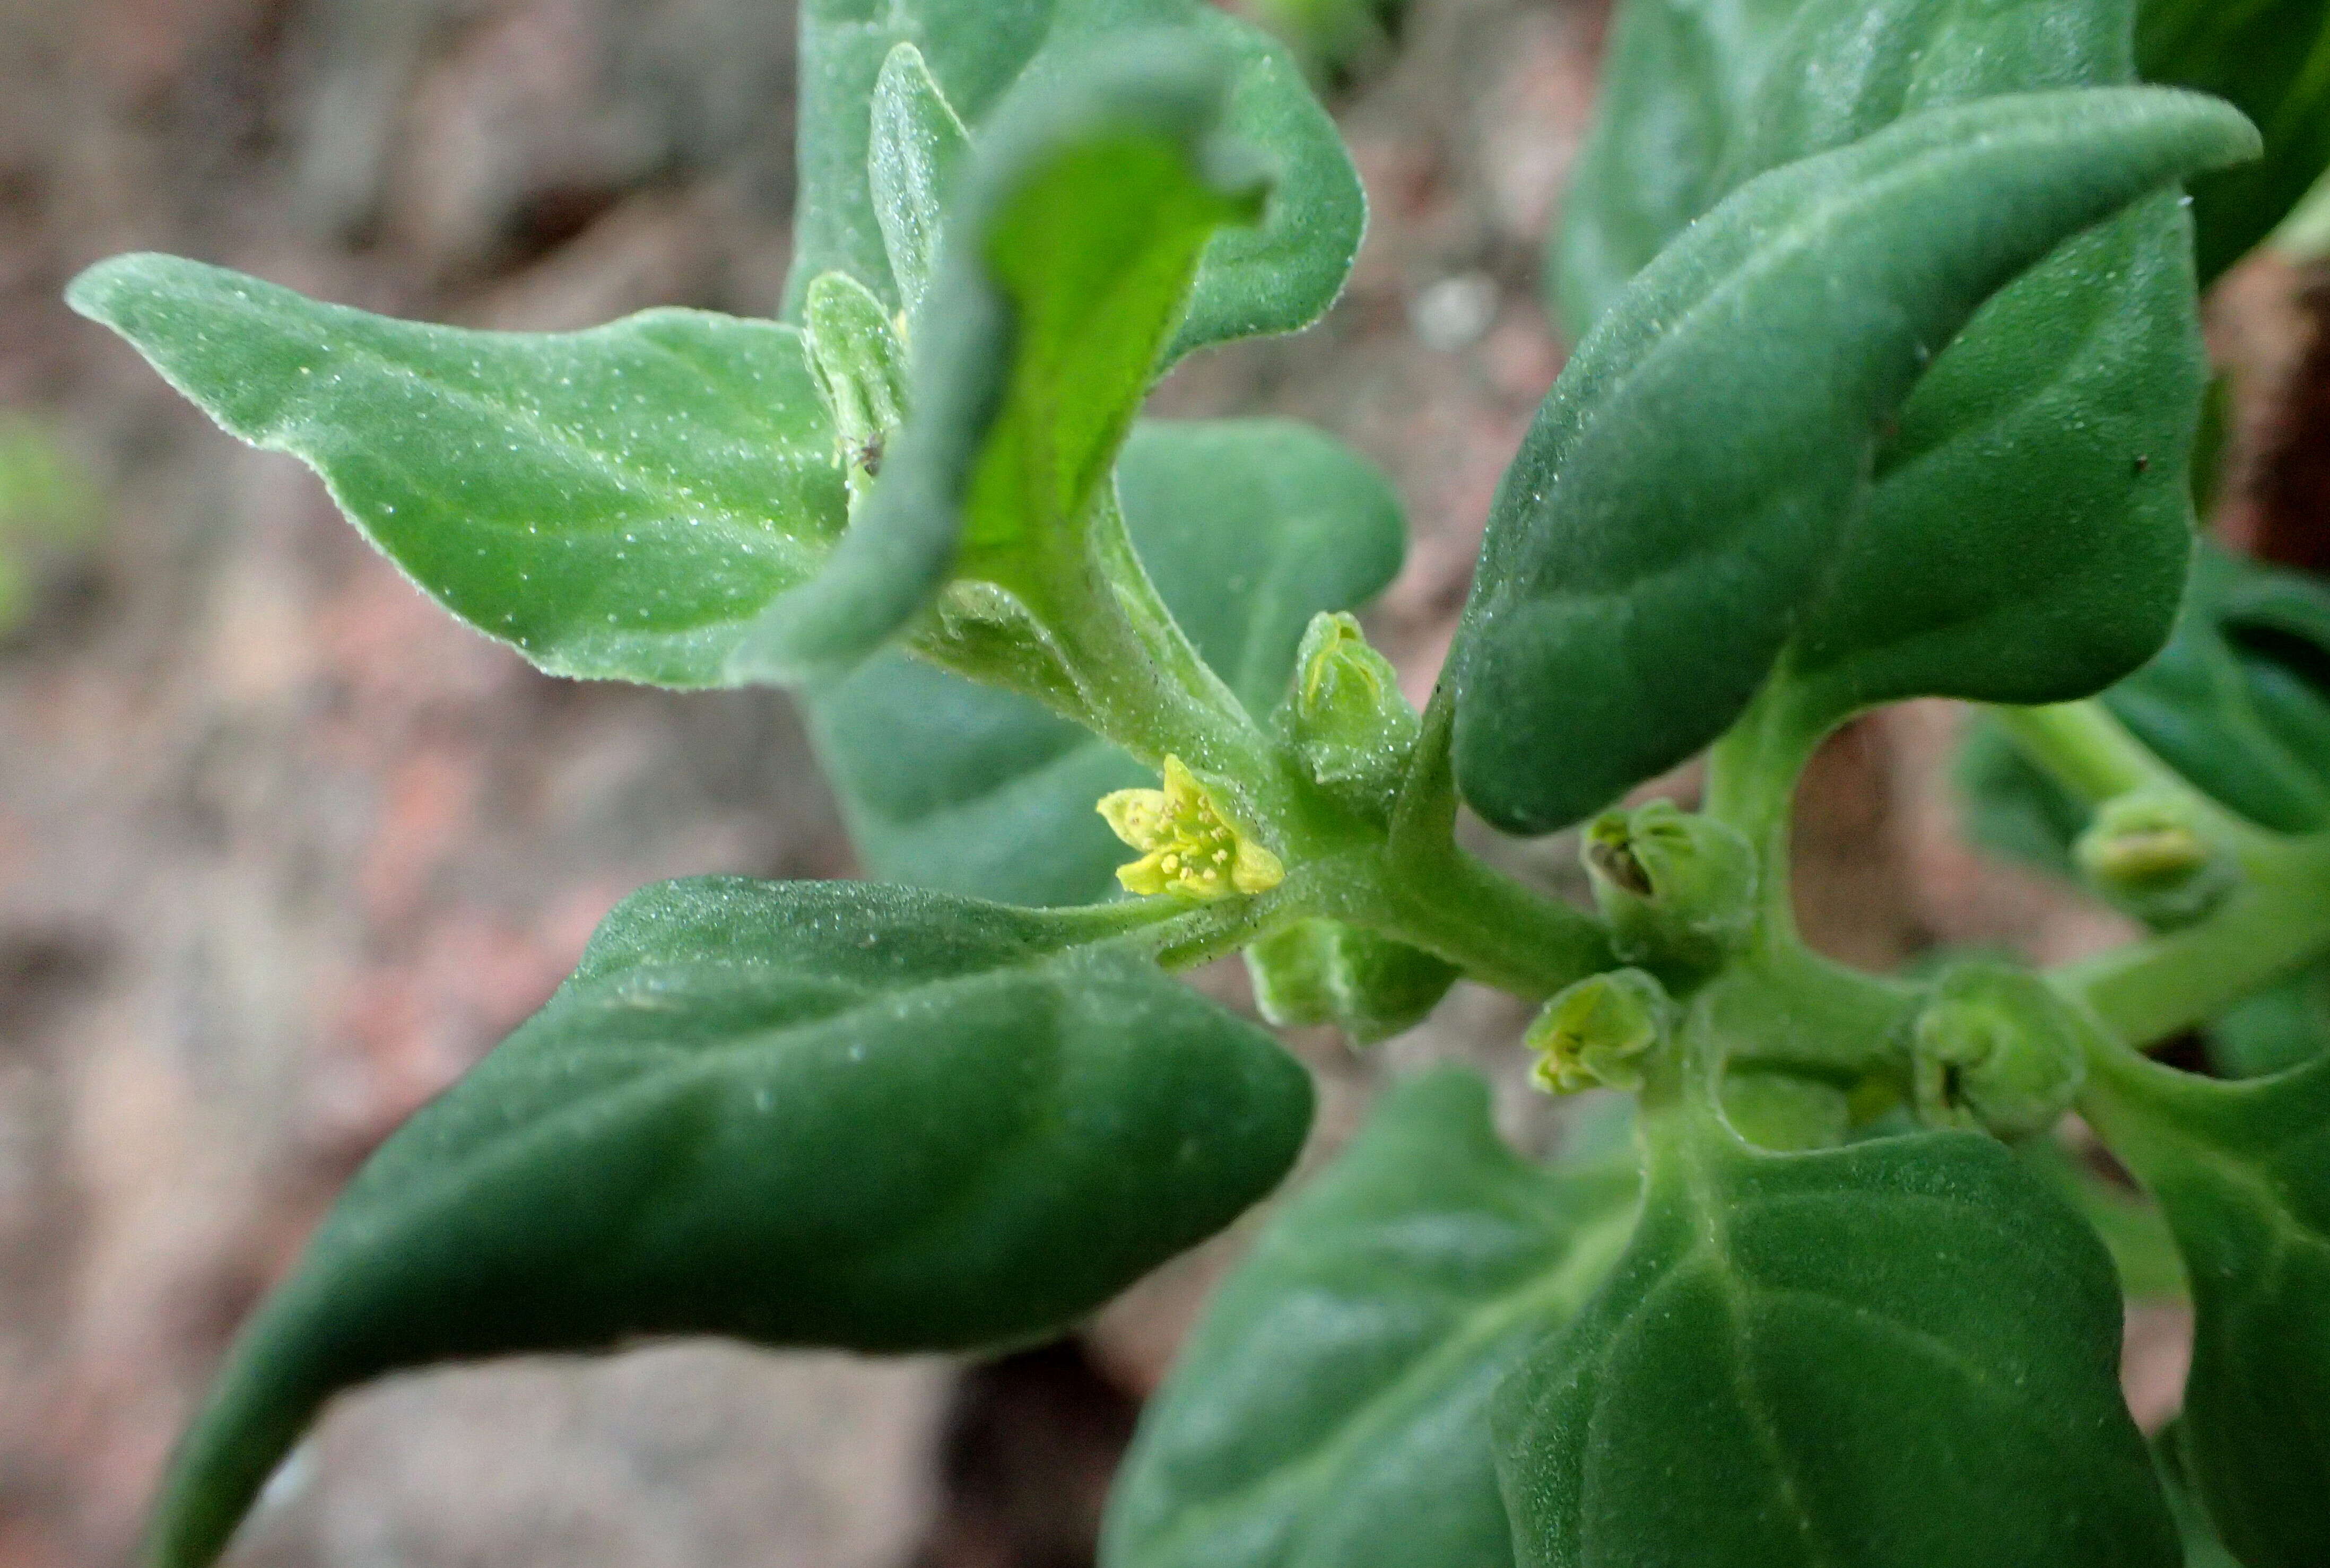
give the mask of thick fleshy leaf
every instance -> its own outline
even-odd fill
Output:
[[[1725,153],[1779,36],[1804,0],[1621,0],[1610,27],[1594,123],[1569,178],[1553,244],[1547,253],[1546,291],[1572,339],[1581,339],[1672,237],[1720,199]]]
[[[1538,1168],[1514,1156],[1492,1129],[1485,1085],[1469,1072],[1444,1067],[1391,1089],[1351,1148],[1274,1217],[1244,1265],[1220,1289],[1148,1411],[1112,1497],[1102,1561],[1115,1568],[1511,1568],[1512,1535],[1496,1479],[1486,1412],[1492,1392],[1529,1346],[1580,1307],[1626,1242],[1638,1182],[1630,1161],[1570,1170]]]
[[[1208,244],[1187,318],[1179,324],[1168,357],[1228,338],[1293,330],[1316,318],[1336,297],[1355,257],[1366,215],[1362,188],[1333,126],[1280,45],[1202,0],[998,0],[973,5],[952,0],[810,0],[802,5],[799,219],[791,298],[797,305],[817,274],[839,269],[897,303],[869,171],[868,102],[886,61],[899,43],[914,43],[943,95],[980,142],[1015,97],[1047,92],[1081,58],[1162,31],[1220,52],[1231,64],[1224,131],[1267,156],[1278,181],[1271,210],[1259,228],[1224,230]]]
[[[1917,694],[2024,704],[2070,700],[2097,692],[2150,658],[2168,635],[2184,580],[2192,532],[2189,473],[2206,373],[2195,307],[2190,220],[2172,190],[2070,241],[1987,303],[1927,371],[1875,455],[1875,485],[1844,533],[1824,590],[1792,638],[1787,665],[1831,714]],[[1856,140],[1907,115],[2006,92],[2133,82],[2132,0],[2089,0],[2070,6],[2032,0],[1809,0],[1788,25],[1728,149],[1725,184]]]
[[[169,382],[238,439],[298,458],[319,474],[353,524],[446,609],[553,673],[680,686],[721,685],[727,654],[771,600],[810,576],[845,525],[846,506],[833,431],[793,327],[687,310],[657,310],[569,335],[494,333],[403,322],[322,303],[240,274],[173,257],[133,254],[98,264],[72,284],[69,303],[126,337]]]
[[[2193,182],[2200,276],[2210,282],[2261,241],[2290,213],[2330,163],[2330,12],[2315,0],[2141,0],[2136,44],[2142,74],[2148,80],[2206,91],[2232,101],[2255,121],[2266,137],[2262,161]]]
[[[2193,1357],[2179,1425],[2182,1468],[2234,1555],[2249,1568],[2317,1568],[2330,1536],[2330,1062],[2316,1062],[2287,1074],[2235,1084],[2191,1077],[2148,1063],[2121,1061],[2097,1082],[2090,1114],[2117,1153],[2159,1199],[2183,1253],[2196,1308]]]
[[[845,675],[928,607],[952,577],[997,582],[1031,609],[1085,578],[1087,526],[1106,498],[1113,465],[1183,313],[1200,252],[1217,229],[1253,219],[1266,183],[1224,129],[1232,77],[1225,56],[1168,35],[1141,38],[1070,62],[984,127],[941,240],[940,260],[914,333],[910,417],[883,458],[881,480],[817,579],[774,602],[730,666],[742,676],[796,683]]]
[[[1753,179],[1659,256],[1581,346],[1547,401],[1497,496],[1480,571],[1454,652],[1456,773],[1469,800],[1501,827],[1542,833],[1571,823],[1708,744],[1740,713],[1819,590],[1847,524],[1861,503],[1880,438],[1932,356],[1989,296],[2064,240],[2163,184],[2252,152],[2256,134],[2226,107],[2189,95],[2126,88],[2003,95],[1918,115],[1842,148]]]
[[[977,685],[900,654],[886,653],[809,698],[814,732],[863,861],[877,877],[1027,905],[1094,902],[1116,891],[1113,869],[1130,856],[1093,808],[1104,792],[1154,781],[1155,770],[1028,698]],[[1291,421],[1246,420],[1137,424],[1118,464],[1117,484],[1126,527],[1152,581],[1200,653],[1254,714],[1266,714],[1285,687],[1302,630],[1316,612],[1358,608],[1388,585],[1403,558],[1404,527],[1397,498],[1377,469],[1332,439]]]
[[[1927,1133],[1798,1155],[1757,1153],[1719,1126],[1654,1126],[1644,1218],[1607,1287],[1567,1329],[1542,1342],[1500,1393],[1494,1409],[1501,1472],[1525,1568],[1687,1563],[1698,1568],[1916,1568],[1978,1563],[2003,1568],[2174,1568],[2180,1542],[2117,1381],[2122,1309],[2109,1260],[2091,1232],[1998,1143],[1971,1133]]]
[[[515,1352],[604,1348],[645,1335],[723,1334],[766,1344],[905,1350],[990,1345],[1057,1330],[1175,1252],[1217,1230],[1279,1181],[1302,1141],[1312,1105],[1307,1074],[1267,1037],[1128,953],[1079,943],[1094,924],[895,888],[708,879],[646,889],[609,916],[572,978],[539,1015],[393,1137],[351,1184],[298,1267],[248,1325],[177,1459],[150,1538],[159,1568],[197,1568],[213,1556],[262,1482],[326,1396],[398,1366]]]

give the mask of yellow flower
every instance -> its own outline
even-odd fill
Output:
[[[1128,891],[1145,897],[1168,893],[1197,902],[1264,892],[1283,881],[1283,865],[1274,854],[1246,836],[1227,820],[1178,756],[1163,759],[1163,789],[1136,789],[1115,791],[1099,800],[1096,808],[1122,841],[1144,853],[1141,858],[1117,869],[1118,880]]]

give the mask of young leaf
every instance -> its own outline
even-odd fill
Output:
[[[793,327],[686,310],[654,310],[591,331],[554,335],[478,332],[393,320],[318,302],[253,279],[177,258],[132,254],[83,272],[67,293],[75,310],[116,330],[230,434],[314,468],[354,524],[448,610],[553,673],[687,687],[724,685],[725,658],[753,619],[779,593],[809,579],[842,530],[847,514],[833,430]]]
[[[948,193],[970,152],[968,133],[932,77],[919,50],[904,42],[890,51],[875,85],[867,165],[868,191],[902,308],[909,317],[917,315],[934,267]]]
[[[799,682],[845,675],[927,607],[952,577],[998,583],[1034,613],[1087,573],[1087,523],[1104,498],[1114,459],[1184,311],[1201,250],[1218,227],[1255,217],[1264,185],[1224,131],[1232,77],[1225,58],[1164,34],[1086,58],[1016,100],[986,126],[947,224],[941,258],[913,343],[912,416],[884,457],[881,482],[817,579],[774,602],[730,666],[742,677]]]
[[[2265,157],[2254,165],[2212,175],[2193,184],[2201,279],[2210,283],[2259,243],[2295,208],[2330,162],[2330,15],[2317,0],[2259,0],[2238,5],[2221,0],[2142,0],[2135,42],[2142,73],[2147,80],[2203,90],[2228,99],[2249,116],[2265,134]]]
[[[2183,1254],[2196,1309],[2193,1357],[2179,1425],[2182,1468],[2234,1555],[2249,1568],[2315,1568],[2330,1536],[2330,1062],[2318,1061],[2278,1077],[2233,1083],[2193,1078],[2149,1063],[2120,1058],[2098,1067],[2097,1093],[2088,1110],[2114,1150],[2158,1198]]]
[[[790,298],[796,309],[812,278],[839,269],[897,304],[869,154],[868,99],[897,44],[915,43],[934,84],[980,143],[995,124],[1017,111],[1010,99],[1048,92],[1094,54],[1118,52],[1161,32],[1219,53],[1230,66],[1225,134],[1266,153],[1276,172],[1278,198],[1258,228],[1223,231],[1207,243],[1187,317],[1179,323],[1166,358],[1229,338],[1299,329],[1331,304],[1354,260],[1365,218],[1364,194],[1338,135],[1281,46],[1202,0],[999,0],[974,5],[953,0],[901,0],[876,7],[865,0],[810,0],[802,6],[799,218]]]
[[[1989,295],[2065,239],[2164,183],[2253,152],[2256,134],[2224,105],[2158,89],[2100,89],[2006,95],[1918,115],[1844,147],[1753,179],[1660,256],[1583,345],[1553,391],[1500,491],[1473,595],[1454,652],[1456,773],[1469,800],[1501,827],[1542,833],[1572,822],[1709,743],[1743,711],[1814,596],[1864,490],[1883,422],[1903,403],[1926,364]]]
[[[1158,759],[1137,760],[1023,696],[980,686],[900,654],[886,653],[809,697],[813,730],[862,859],[877,877],[1010,902],[1046,905],[1097,902],[1117,891],[1113,871],[1127,855],[1093,808],[1103,793],[1153,781]],[[1298,643],[1312,614],[1359,607],[1389,583],[1403,558],[1404,525],[1397,496],[1373,466],[1327,436],[1286,420],[1244,420],[1137,423],[1117,466],[1117,486],[1128,534],[1160,594],[1205,658],[1254,714],[1266,713],[1284,690]]]
[[[1111,1568],[1510,1568],[1513,1544],[1490,1448],[1486,1410],[1492,1392],[1531,1341],[1578,1308],[1625,1242],[1637,1185],[1631,1165],[1543,1170],[1517,1158],[1492,1129],[1484,1084],[1462,1069],[1440,1068],[1392,1088],[1349,1150],[1274,1218],[1241,1270],[1220,1289],[1148,1411],[1112,1495],[1101,1560]]]
[[[1726,147],[1785,24],[1803,0],[1621,0],[1610,26],[1593,125],[1563,195],[1559,227],[1547,255],[1546,294],[1573,341],[1582,338],[1672,236],[1714,204],[1727,188],[1719,182]]]
[[[352,1183],[292,1275],[250,1322],[175,1461],[150,1537],[158,1568],[199,1568],[213,1557],[275,1464],[331,1393],[401,1366],[515,1352],[600,1349],[647,1335],[722,1334],[762,1343],[895,1351],[994,1345],[1057,1330],[1172,1253],[1218,1230],[1279,1180],[1302,1143],[1312,1102],[1307,1075],[1269,1039],[1130,954],[1077,943],[1096,931],[1094,917],[1048,916],[895,888],[707,879],[648,888],[609,916],[569,982],[533,1020],[393,1137]]]
[[[2175,193],[2164,192],[2067,243],[1984,305],[1923,376],[1875,455],[1875,483],[1842,536],[1827,585],[1793,637],[1786,663],[1796,680],[1819,684],[1831,713],[1918,694],[2025,704],[2071,700],[2101,689],[2152,656],[2168,634],[2183,582],[2192,532],[2189,472],[2206,372],[2194,303],[2191,224]],[[1787,27],[1729,147],[1724,184],[1849,143],[1909,114],[2007,92],[2133,82],[2132,0],[2089,0],[2076,6],[1972,0],[1810,0]]]
[[[1978,1563],[2003,1568],[2171,1568],[2183,1561],[2176,1535],[2117,1382],[2122,1310],[2109,1261],[2092,1233],[1998,1144],[1973,1133],[1928,1133],[1804,1154],[1758,1154],[1718,1126],[1653,1128],[1648,1190],[1640,1230],[1608,1284],[1571,1326],[1541,1343],[1500,1392],[1494,1408],[1501,1474],[1526,1568],[1686,1562],[1702,1568],[1916,1568]]]

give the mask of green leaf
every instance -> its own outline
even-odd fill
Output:
[[[1572,340],[1580,339],[1617,300],[1628,283],[1682,228],[1711,208],[1728,188],[1720,180],[1726,150],[1780,33],[1804,0],[1622,0],[1610,25],[1593,125],[1568,180],[1554,243],[1548,251],[1546,290]]]
[[[1818,684],[1830,714],[1919,694],[2036,704],[2085,697],[2128,674],[2160,648],[2174,619],[2191,546],[2190,472],[2206,376],[2191,263],[2192,225],[2172,190],[2070,241],[1987,303],[1925,373],[1876,454],[1874,486],[1842,535],[1827,586],[1793,638],[1787,665],[1796,680]],[[1811,0],[1785,33],[1731,147],[1727,181],[1847,144],[1907,115],[2010,91],[2132,83],[2131,0],[2094,0],[2071,7],[1972,0]]]
[[[327,1394],[398,1367],[511,1352],[601,1349],[647,1335],[724,1334],[760,1343],[895,1351],[993,1345],[1056,1331],[1179,1250],[1219,1229],[1281,1179],[1302,1141],[1312,1101],[1307,1074],[1269,1039],[1127,952],[1078,942],[1097,933],[1094,917],[1047,916],[891,887],[708,879],[649,887],[609,916],[572,978],[539,1015],[388,1140],[352,1183],[297,1268],[249,1324],[175,1461],[150,1538],[160,1568],[199,1568],[213,1557],[271,1469]]]
[[[2196,1308],[2193,1357],[2180,1427],[2181,1466],[2234,1555],[2249,1568],[2316,1568],[2330,1531],[2330,1061],[2318,1061],[2282,1076],[2228,1084],[2123,1056],[2098,1066],[2097,1092],[2086,1108],[2112,1148],[2157,1197],[2183,1253]]]
[[[1265,187],[1224,127],[1233,78],[1223,56],[1167,37],[1072,61],[984,127],[948,224],[913,345],[912,415],[884,457],[881,481],[817,579],[775,602],[730,666],[740,677],[795,683],[844,675],[929,606],[950,579],[975,579],[1002,588],[1040,622],[1055,599],[1085,581],[1094,512],[1105,502],[1113,461],[1184,311],[1201,250],[1217,228],[1255,217]]]
[[[2030,704],[2083,697],[2126,674],[2158,648],[2174,615],[2192,526],[2185,496],[2205,369],[2195,312],[2189,221],[2174,193],[2164,193],[2066,245],[1988,303],[1927,373],[1875,457],[1877,484],[1842,536],[1829,585],[1795,636],[1788,663],[1829,713],[1920,694]],[[1727,15],[1735,45],[1718,60],[1672,43],[1708,35],[1672,5],[1630,8],[1620,32],[1669,39],[1658,49],[1613,54],[1616,71],[1596,136],[1610,166],[1587,159],[1585,191],[1572,199],[1570,253],[1592,252],[1624,213],[1641,222],[1628,275],[1684,223],[1751,175],[1857,140],[1907,115],[2005,92],[2132,83],[2133,0],[2091,0],[2071,6],[1955,0],[1805,0],[1785,15]],[[1641,202],[1688,169],[1689,197],[1663,206],[1654,225]],[[1687,158],[1671,146],[1677,115],[1699,117]]]
[[[2168,647],[2139,674],[2106,694],[2107,704],[2144,742],[2202,790],[2262,827],[2293,834],[2330,827],[2330,585],[2306,575],[2257,566],[2205,542],[2197,553],[2185,605]]]
[[[903,303],[895,290],[869,159],[869,99],[895,45],[911,42],[978,144],[1017,109],[1011,99],[1051,92],[1094,53],[1135,50],[1160,33],[1218,52],[1230,64],[1224,133],[1266,153],[1276,171],[1277,198],[1259,228],[1222,231],[1208,242],[1187,318],[1179,323],[1167,358],[1234,337],[1294,330],[1315,319],[1336,297],[1355,257],[1365,220],[1364,194],[1337,133],[1283,50],[1255,29],[1198,0],[998,0],[971,6],[953,0],[810,0],[802,6],[799,203],[791,298],[797,308],[811,279],[829,269],[846,270],[879,294]]]
[[[947,195],[970,152],[969,135],[929,71],[921,52],[911,43],[899,43],[885,60],[875,87],[867,161],[868,190],[901,307],[910,317],[918,313],[936,262]]]
[[[2201,279],[2211,282],[2259,242],[2297,206],[2330,162],[2330,14],[2316,0],[2142,0],[2135,43],[2142,73],[2147,80],[2203,90],[2232,101],[2254,120],[2265,135],[2263,161],[2198,180],[2193,186]]]
[[[680,686],[721,685],[726,656],[765,605],[811,575],[845,524],[845,504],[832,424],[810,376],[800,334],[789,326],[685,310],[657,310],[571,335],[489,333],[397,321],[315,301],[259,280],[178,258],[132,254],[101,263],[80,276],[67,295],[75,310],[116,330],[230,434],[314,468],[354,524],[448,610],[553,673]]]
[[[1155,770],[1022,695],[981,687],[897,653],[886,653],[809,697],[813,731],[862,859],[877,877],[1022,904],[1094,902],[1114,893],[1113,867],[1131,857],[1093,808],[1108,790],[1154,782]],[[1284,689],[1302,634],[1313,613],[1357,608],[1384,589],[1400,567],[1405,531],[1398,499],[1377,468],[1331,438],[1287,420],[1141,422],[1118,461],[1117,484],[1127,530],[1152,581],[1198,650],[1253,713],[1266,713]]]
[[[2007,1568],[2166,1568],[2182,1561],[2175,1531],[2117,1383],[2122,1308],[2108,1259],[2092,1233],[1999,1145],[1973,1133],[1927,1133],[1806,1154],[1758,1154],[1714,1124],[1674,1125],[1672,1110],[1653,1126],[1650,1181],[1641,1228],[1609,1283],[1573,1324],[1541,1343],[1500,1392],[1494,1408],[1501,1474],[1527,1568],[1690,1562],[1697,1568],[1918,1568],[1975,1563]]]
[[[1578,1308],[1625,1242],[1637,1183],[1630,1162],[1570,1171],[1538,1168],[1513,1156],[1492,1129],[1485,1085],[1462,1069],[1438,1069],[1393,1087],[1349,1150],[1276,1214],[1239,1270],[1222,1287],[1146,1412],[1111,1500],[1101,1559],[1107,1568],[1499,1568],[1513,1563],[1511,1531],[1498,1489],[1485,1414],[1492,1392],[1533,1338]]]
[[[2222,105],[2154,89],[2097,89],[2000,96],[1916,115],[1844,147],[1753,179],[1659,256],[1570,360],[1501,486],[1454,657],[1456,776],[1475,809],[1508,830],[1543,833],[1572,822],[1708,744],[1742,712],[1813,600],[1863,497],[1884,424],[1907,399],[1927,363],[1991,294],[2067,238],[2182,174],[2252,151],[2255,133]]]

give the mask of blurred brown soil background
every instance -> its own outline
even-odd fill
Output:
[[[718,871],[781,877],[848,875],[850,854],[788,704],[774,694],[680,695],[552,681],[445,619],[345,528],[306,472],[219,437],[115,342],[58,303],[73,270],[122,249],[174,250],[375,310],[495,327],[571,329],[660,303],[764,313],[784,275],[791,192],[792,7],[746,0],[0,0],[0,412],[44,420],[102,495],[102,525],[85,545],[40,554],[30,615],[0,638],[0,1568],[107,1568],[128,1561],[147,1489],[228,1337],[371,1146],[545,997],[611,902],[647,879]],[[975,1369],[680,1345],[589,1364],[537,1361],[403,1378],[343,1400],[280,1479],[233,1559],[242,1566],[1064,1568],[1088,1563],[1101,1493],[1132,1418],[1235,1235],[1145,1285],[1078,1341]],[[1371,626],[1421,694],[1446,647],[1493,485],[1561,358],[1533,291],[1540,241],[1590,109],[1599,0],[1416,0],[1401,52],[1337,102],[1373,199],[1372,231],[1347,298],[1310,334],[1204,356],[1161,391],[1162,412],[1288,412],[1333,430],[1386,465],[1413,509],[1413,556]],[[1823,755],[1805,792],[1801,902],[1815,940],[1856,960],[1889,964],[1937,941],[2005,940],[2053,958],[2111,939],[2109,921],[1960,846],[1941,775],[1955,714],[1924,704],[1852,727]],[[2247,372],[2233,526],[2285,555],[2323,563],[2330,367],[2323,297],[2270,261],[2235,279],[2212,329]],[[1518,1008],[1463,988],[1425,1027],[1365,1061],[1322,1037],[1297,1042],[1329,1083],[1321,1148],[1349,1130],[1376,1075],[1434,1056],[1465,1054],[1500,1070],[1515,1135],[1543,1144],[1551,1121],[1512,1082]],[[2177,1324],[2136,1325],[2131,1390],[2155,1415],[2174,1400]],[[1494,847],[1518,871],[1561,883],[1570,854],[1561,842]]]

